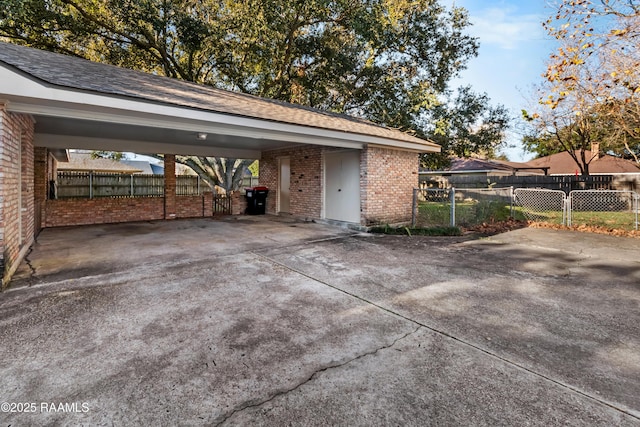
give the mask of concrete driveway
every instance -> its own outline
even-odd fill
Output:
[[[0,381],[1,425],[420,425],[565,425],[640,426],[640,240],[553,230],[523,229],[486,239],[374,236],[322,225],[269,217],[243,217],[220,221],[206,220],[159,222],[44,230],[10,290],[0,294]]]

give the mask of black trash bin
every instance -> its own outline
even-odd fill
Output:
[[[246,213],[250,215],[264,215],[266,211],[266,199],[269,191],[267,187],[259,186],[257,187],[245,188],[247,202],[247,206]]]

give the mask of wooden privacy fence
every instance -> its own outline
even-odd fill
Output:
[[[164,176],[148,174],[129,174],[59,171],[57,177],[57,198],[89,198],[112,197],[160,197],[164,195]],[[201,195],[202,191],[209,188],[208,184],[202,182],[199,177],[188,175],[176,176],[176,194],[180,196],[193,195]]]
[[[566,193],[575,190],[628,190],[633,191],[637,190],[638,181],[635,177],[620,175],[591,175],[586,177],[580,176],[546,176],[542,175],[526,176],[471,176],[453,175],[449,176],[429,175],[420,175],[420,188],[447,188],[451,187],[462,188],[502,188],[506,187],[527,188],[544,188],[552,190],[560,190]]]

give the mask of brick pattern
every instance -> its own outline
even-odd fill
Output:
[[[233,191],[228,194],[231,200],[231,215],[240,215],[244,214],[247,207],[247,202],[245,196],[239,191]]]
[[[418,183],[418,154],[412,152],[374,147],[366,147],[361,153],[360,176],[361,206],[361,224],[368,225],[387,223],[404,223],[410,221],[413,192]],[[267,213],[276,213],[277,208],[278,170],[278,158],[288,156],[291,160],[290,210],[293,215],[311,218],[321,218],[322,214],[324,174],[323,154],[326,149],[317,145],[297,148],[285,149],[264,152],[260,162],[260,184],[268,187],[272,190],[267,200]]]
[[[48,200],[46,204],[46,227],[98,224],[140,221],[164,219],[164,197],[149,197],[147,198],[108,198],[86,199],[68,199]]]
[[[50,227],[112,223],[158,220],[165,218],[165,201],[163,197],[136,197],[132,198],[61,199],[46,201],[45,226]],[[201,196],[178,196],[176,202],[176,218],[196,218],[212,216],[212,193],[206,193]]]
[[[176,208],[176,187],[175,164],[175,155],[171,154],[165,154],[164,157],[164,200],[165,204],[164,211],[164,219],[175,219],[177,215]]]
[[[48,188],[51,177],[50,171],[54,169],[55,160],[45,147],[35,147],[34,150],[34,231],[36,235],[44,225],[45,205],[48,194]]]
[[[204,216],[205,208],[204,201],[205,203],[205,198],[202,196],[177,196],[176,201],[176,218],[196,218]],[[210,205],[212,210],[212,200]]]
[[[365,225],[406,223],[410,221],[412,212],[413,189],[418,186],[418,175],[419,157],[416,153],[404,151],[374,147],[365,147],[361,157],[361,223]]]
[[[272,214],[277,213],[277,195],[279,180],[278,157],[290,157],[290,213],[296,216],[308,218],[320,218],[322,214],[323,174],[323,147],[310,145],[308,146],[264,152],[259,162],[260,170],[259,176],[260,184],[268,187],[270,192],[267,198],[266,212]]]
[[[33,242],[34,234],[34,150],[33,146],[34,122],[31,116],[6,112],[4,105],[0,101],[0,275],[2,279],[2,287],[7,282],[15,266],[19,263],[21,254]]]

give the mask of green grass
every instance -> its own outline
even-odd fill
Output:
[[[508,220],[511,214],[515,220],[530,220],[555,224],[563,224],[563,212],[558,210],[531,211],[519,206],[514,206],[512,211],[509,205],[501,201],[478,201],[474,202],[467,201],[463,202],[456,202],[456,225],[464,226]],[[635,216],[632,212],[572,211],[572,226],[582,225],[603,227],[630,231],[635,229]],[[450,204],[446,202],[421,202],[418,207],[417,224],[424,227],[443,226],[450,226]]]
[[[484,222],[495,222],[508,220],[511,215],[511,210],[509,205],[501,201],[478,201],[474,202],[467,201],[463,202],[456,202],[456,225],[463,225],[480,224]],[[450,225],[450,203],[428,202],[421,202],[418,211],[418,223],[422,225]],[[521,212],[514,212],[515,219],[525,219]]]
[[[635,214],[628,212],[620,212],[582,211],[573,211],[571,220],[572,226],[576,226],[583,225],[604,227],[613,229],[630,230],[635,230]]]

